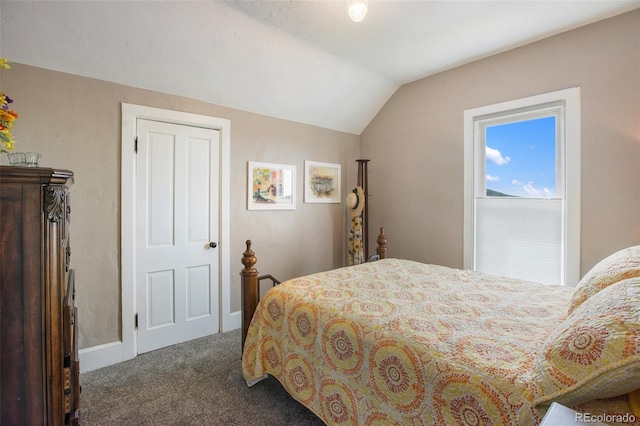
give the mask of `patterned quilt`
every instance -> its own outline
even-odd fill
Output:
[[[391,424],[416,425],[529,425],[539,423],[546,408],[533,408],[529,384],[533,362],[543,342],[566,316],[573,289],[539,284],[399,259],[384,260],[315,274],[291,280],[270,289],[260,302],[248,332],[242,362],[244,378],[251,384],[269,374],[278,379],[291,395],[330,425],[387,425]]]

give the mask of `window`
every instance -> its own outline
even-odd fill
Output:
[[[579,89],[575,88],[465,111],[465,192],[464,267],[488,273],[550,284],[574,285],[579,281],[580,183]]]
[[[481,120],[480,125],[485,148],[485,173],[479,177],[484,183],[486,197],[556,198],[557,178],[562,179],[563,164],[556,161],[558,157],[557,149],[561,146],[558,139],[557,125],[562,108],[558,107],[545,112],[550,115],[537,118],[537,114],[519,114],[515,116],[507,116],[507,122],[491,124],[491,120]]]

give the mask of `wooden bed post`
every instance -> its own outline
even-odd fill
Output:
[[[249,326],[258,303],[259,297],[259,290],[258,271],[254,266],[257,261],[255,254],[251,249],[252,240],[246,240],[247,250],[243,253],[242,262],[244,266],[241,272],[241,292],[242,314],[242,350],[243,350]]]
[[[378,245],[376,249],[376,253],[378,254],[380,259],[385,259],[387,254],[387,241],[386,236],[384,233],[384,227],[380,227],[380,233],[377,239],[377,243]]]

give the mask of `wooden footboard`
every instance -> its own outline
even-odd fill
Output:
[[[255,267],[257,260],[255,253],[251,250],[252,240],[246,240],[246,249],[241,260],[244,267],[241,272],[241,292],[242,314],[242,349],[244,349],[244,344],[250,323],[258,304],[260,293],[259,284],[260,278]],[[387,257],[387,239],[382,226],[377,239],[376,253],[381,260]],[[278,282],[270,276],[265,276],[271,279],[276,283]]]

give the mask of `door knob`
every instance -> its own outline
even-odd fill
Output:
[[[209,245],[211,248],[215,248],[217,247],[217,243],[215,242],[210,242]]]

